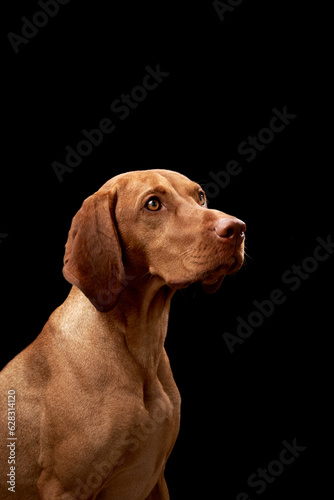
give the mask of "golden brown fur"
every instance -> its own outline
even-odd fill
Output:
[[[68,297],[53,313],[37,339],[5,367],[0,375],[1,413],[1,467],[0,496],[2,500],[17,498],[24,500],[87,499],[112,500],[167,500],[169,496],[164,477],[164,467],[178,435],[180,416],[180,398],[164,347],[171,298],[176,290],[201,280],[207,292],[214,292],[220,285],[224,275],[238,270],[243,263],[244,227],[242,222],[216,210],[207,209],[201,187],[180,174],[165,170],[150,170],[130,172],[114,177],[87,199],[73,220],[65,252],[64,275],[73,285]],[[9,469],[5,439],[7,435],[7,394],[9,389],[16,390],[16,495],[8,491],[4,476]],[[158,211],[149,210],[147,203],[153,196],[160,202]]]

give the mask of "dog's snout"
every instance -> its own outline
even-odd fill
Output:
[[[235,218],[223,218],[218,221],[215,230],[218,236],[227,240],[234,241],[238,239],[241,241],[245,237],[246,225],[242,220]]]

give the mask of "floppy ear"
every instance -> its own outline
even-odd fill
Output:
[[[202,283],[203,290],[208,294],[212,294],[216,292],[219,288],[225,276],[226,275],[223,275],[219,277],[216,282],[212,283]]]
[[[106,312],[110,310],[116,305],[123,287],[124,279],[124,269],[122,259],[122,253],[114,220],[114,207],[116,200],[116,193],[113,197],[110,192],[99,193],[97,192],[85,200],[81,208],[73,219],[65,249],[63,273],[66,280],[80,289],[100,312]]]

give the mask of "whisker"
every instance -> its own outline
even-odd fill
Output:
[[[246,268],[247,268],[248,265],[250,261],[254,263],[254,261],[252,257],[244,250],[244,262],[243,267]]]
[[[254,264],[254,261],[252,257],[251,258],[250,254],[247,253],[245,249],[244,252],[244,254],[247,259],[252,261]]]
[[[189,249],[188,249],[183,252],[179,255],[175,257],[176,258],[172,260],[171,263],[172,264],[177,260],[187,254],[193,251],[193,249],[191,248]]]

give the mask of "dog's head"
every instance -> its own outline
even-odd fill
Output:
[[[66,247],[63,272],[66,279],[80,289],[91,301],[99,311],[106,312],[115,306],[122,291],[133,280],[137,281],[144,276],[156,277],[172,289],[183,288],[196,281],[202,281],[205,291],[212,293],[218,289],[225,275],[236,272],[242,266],[244,254],[245,225],[242,221],[217,210],[208,209],[204,191],[199,185],[181,174],[167,170],[147,170],[130,172],[114,177],[87,199],[73,219]]]

